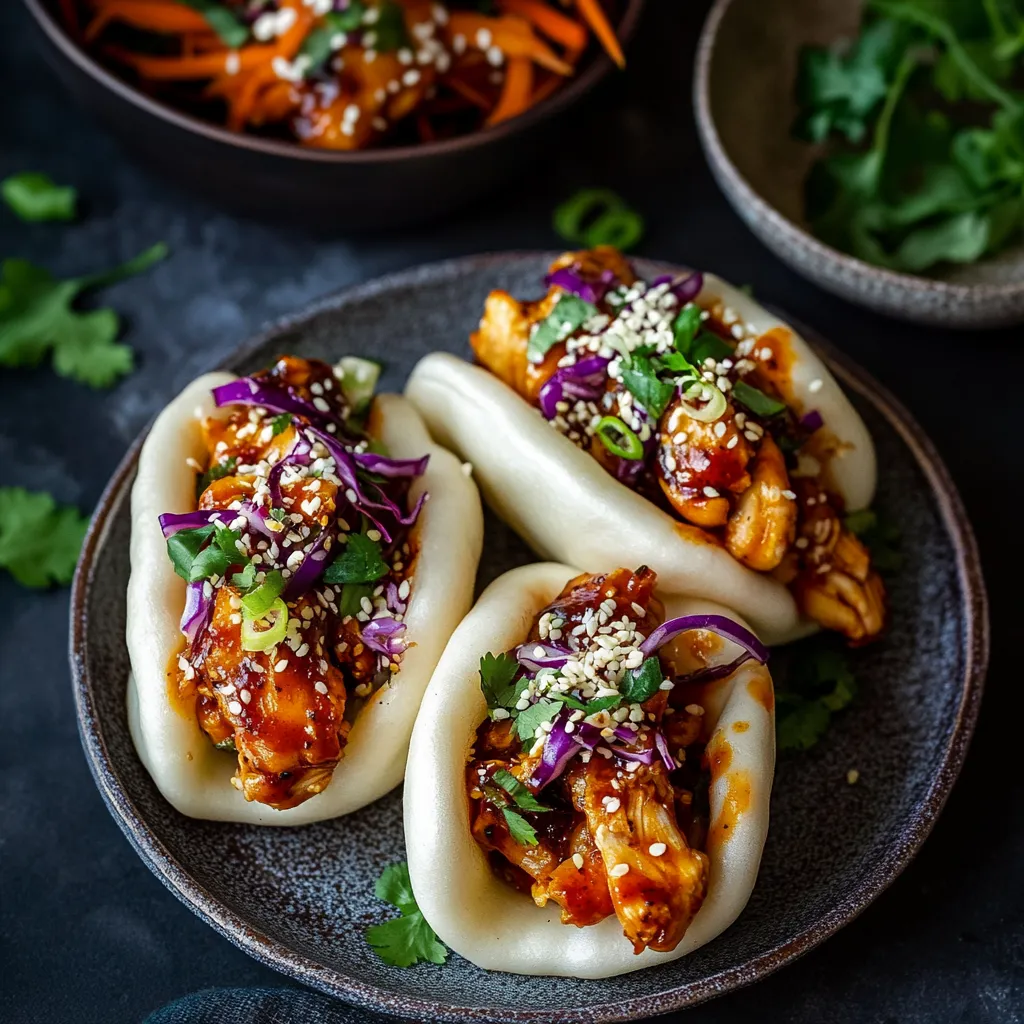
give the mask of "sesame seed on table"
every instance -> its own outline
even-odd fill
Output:
[[[1016,503],[980,482],[1024,480],[1024,454],[991,439],[1013,436],[1018,402],[995,396],[968,409],[950,402],[949,371],[965,351],[1010,381],[1024,377],[1024,349],[1015,330],[964,335],[889,321],[818,291],[780,263],[752,237],[718,191],[701,157],[689,110],[693,46],[709,2],[648,4],[625,77],[611,81],[565,122],[558,144],[538,171],[448,222],[415,231],[325,239],[235,218],[141,170],[82,112],[39,60],[21,4],[0,4],[0,73],[7,99],[0,112],[0,176],[35,169],[79,188],[86,208],[76,225],[24,225],[0,210],[3,257],[24,257],[65,277],[112,265],[163,238],[173,249],[168,262],[103,294],[126,318],[138,369],[110,392],[93,392],[41,369],[0,372],[0,484],[45,489],[88,512],[134,435],[170,396],[266,323],[333,289],[416,264],[473,252],[560,247],[550,228],[551,209],[582,185],[612,186],[646,215],[647,233],[640,254],[714,271],[821,330],[897,394],[929,432],[957,482],[979,539],[990,593],[994,643],[988,687],[966,766],[933,833],[906,872],[864,914],[819,948],[757,985],[663,1020],[700,1024],[746,1021],[763,1014],[797,1024],[947,1020],[976,1024],[1019,1019],[1024,972],[1019,953],[1024,927],[1024,795],[1007,777],[1006,751],[1018,747],[1017,657]],[[135,1024],[172,999],[209,987],[260,986],[288,991],[273,1010],[280,1020],[304,1019],[332,1004],[258,964],[211,930],[162,887],[131,849],[106,811],[79,748],[67,666],[67,590],[28,592],[1,573],[0,716],[5,723],[5,808],[0,919],[5,969],[0,1015],[6,1024],[71,1021],[87,1024]],[[861,764],[840,784],[863,786],[871,767]],[[326,1021],[374,1020],[331,1008]],[[480,41],[454,38],[454,52]]]

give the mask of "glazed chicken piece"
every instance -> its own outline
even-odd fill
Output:
[[[703,852],[691,848],[677,825],[674,792],[663,765],[645,766],[634,772],[622,772],[612,761],[594,756],[587,764],[575,764],[568,773],[574,806],[586,815],[588,829],[601,856],[613,908],[637,954],[645,948],[663,951],[675,949],[702,904],[707,890],[709,861]],[[615,778],[619,788],[611,786]]]
[[[800,536],[780,572],[789,585],[802,612],[825,627],[842,633],[854,644],[867,643],[881,632],[885,621],[885,589],[881,578],[871,565],[869,552],[862,542],[846,528],[838,511],[840,503],[808,479],[794,482],[801,510]]]
[[[347,738],[348,725],[343,719],[347,693],[340,672],[322,660],[323,673],[309,672],[307,662],[301,669],[282,657],[274,664],[269,653],[242,650],[240,618],[232,606],[232,591],[221,587],[216,594],[212,619],[193,652],[196,676],[197,705],[200,724],[215,744],[233,740],[240,764],[234,782],[248,800],[257,800],[279,809],[295,806],[327,786]],[[321,621],[316,616],[308,621],[301,618],[302,610],[313,598],[303,598],[295,604],[293,612],[302,623],[300,637],[314,648],[320,644]],[[327,688],[326,694],[315,688],[321,681]]]
[[[505,291],[496,290],[489,294],[478,330],[471,335],[470,343],[478,362],[530,402],[535,402],[542,386],[556,371],[558,362],[565,354],[565,345],[561,343],[552,346],[541,363],[531,364],[527,357],[527,347],[533,326],[546,318],[554,308],[563,291],[554,285],[544,298],[535,302],[521,302]],[[583,280],[599,281],[603,272],[610,272],[626,284],[633,283],[635,277],[627,260],[617,250],[602,246],[591,250],[563,254],[549,268],[553,272],[571,265]]]

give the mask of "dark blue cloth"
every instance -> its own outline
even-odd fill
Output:
[[[347,1006],[314,992],[285,988],[214,988],[202,990],[172,1002],[147,1017],[144,1024],[383,1024],[386,1018]]]

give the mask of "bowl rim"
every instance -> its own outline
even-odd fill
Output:
[[[472,150],[520,132],[565,109],[588,92],[616,66],[602,49],[560,90],[523,114],[502,123],[449,139],[417,144],[351,151],[325,150],[233,131],[179,110],[147,95],[108,69],[75,40],[49,10],[45,0],[23,0],[31,16],[54,47],[79,70],[122,100],[169,125],[200,136],[209,141],[281,159],[296,159],[318,164],[359,164],[392,163],[417,157],[441,157],[460,150]],[[625,0],[625,6],[616,31],[621,43],[627,44],[635,31],[645,0]]]
[[[734,0],[715,0],[701,31],[696,54],[693,85],[693,105],[698,132],[711,168],[725,177],[739,194],[737,199],[726,196],[734,207],[748,206],[769,224],[771,231],[781,235],[819,260],[837,265],[863,283],[867,281],[921,293],[938,293],[955,300],[1015,297],[1024,293],[1024,281],[993,284],[981,282],[973,284],[953,282],[876,266],[824,243],[769,203],[757,192],[731,159],[721,139],[711,109],[711,67],[722,23]]]
[[[960,772],[978,714],[988,661],[990,638],[987,598],[976,540],[959,493],[934,445],[904,406],[863,368],[816,332],[796,320],[783,317],[819,350],[843,384],[871,402],[910,450],[934,498],[940,520],[954,548],[964,634],[965,665],[959,699],[946,747],[923,795],[904,822],[900,838],[862,878],[856,891],[791,939],[761,953],[742,964],[656,993],[579,1007],[513,1010],[483,1006],[459,1006],[378,986],[322,965],[255,927],[195,879],[154,834],[122,784],[104,738],[87,657],[90,642],[88,608],[98,554],[115,515],[125,499],[149,425],[144,428],[123,457],[102,494],[85,539],[71,590],[69,656],[79,733],[89,767],[109,811],[145,864],[177,898],[228,940],[261,963],[308,986],[362,1008],[411,1019],[542,1024],[629,1021],[691,1006],[762,979],[815,947],[854,919],[898,877],[928,837]],[[295,331],[325,313],[402,288],[419,288],[464,275],[469,269],[500,269],[514,261],[554,259],[551,252],[516,251],[463,257],[413,267],[334,292],[271,324],[230,352],[216,368],[231,369],[277,337]],[[681,273],[685,268],[653,260],[637,260],[647,273]]]

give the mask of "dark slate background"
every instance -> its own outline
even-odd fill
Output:
[[[138,370],[110,392],[95,392],[40,371],[0,371],[0,484],[44,488],[88,511],[129,442],[157,409],[186,383],[263,324],[331,290],[421,262],[489,250],[555,247],[549,213],[557,201],[583,185],[613,186],[648,214],[642,254],[707,268],[744,284],[830,336],[901,397],[934,438],[962,491],[981,545],[992,601],[994,645],[988,688],[973,746],[947,809],[916,861],[873,907],[831,941],[761,984],[685,1013],[688,1024],[767,1018],[799,1022],[1021,1021],[1024,1016],[1024,792],[1021,782],[1019,623],[1011,623],[1011,610],[1019,609],[1021,450],[1024,329],[969,335],[911,327],[880,318],[818,291],[781,265],[750,235],[716,190],[697,146],[689,104],[692,51],[707,2],[653,2],[633,48],[629,75],[595,96],[532,178],[441,226],[371,238],[325,240],[233,218],[136,167],[55,82],[36,54],[24,11],[15,0],[0,0],[0,177],[23,169],[43,170],[81,190],[84,216],[75,226],[24,225],[0,209],[0,256],[24,256],[66,276],[113,265],[162,238],[174,251],[167,263],[104,294],[127,317],[127,339],[138,352]],[[0,1019],[6,1022],[136,1023],[167,1001],[207,986],[287,985],[202,924],[148,873],[105,810],[79,749],[66,656],[68,592],[30,593],[0,573]]]

